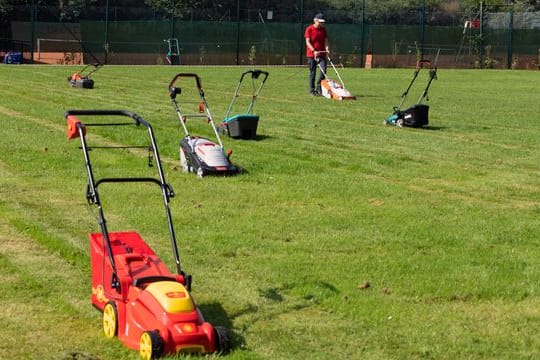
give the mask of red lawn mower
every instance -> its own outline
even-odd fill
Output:
[[[89,64],[85,66],[79,71],[67,77],[68,82],[70,83],[71,87],[76,88],[93,89],[94,85],[94,80],[90,79],[90,75],[95,72],[99,70],[103,65],[99,63],[94,64]],[[95,67],[91,70],[86,70],[92,66]]]
[[[153,131],[149,123],[135,113],[118,110],[70,110],[65,113],[68,139],[80,138],[88,177],[86,196],[88,203],[97,207],[101,232],[89,234],[92,280],[92,305],[103,313],[103,329],[106,337],[111,338],[117,336],[128,348],[139,350],[142,359],[154,359],[164,354],[187,353],[227,353],[231,346],[231,331],[225,327],[213,326],[205,321],[190,292],[192,278],[182,270],[168,201],[174,196],[173,190],[165,180]],[[174,260],[176,265],[176,274],[171,273],[163,262],[136,231],[109,232],[98,190],[99,186],[134,182],[156,184],[161,188]],[[145,148],[149,151],[148,165],[157,168],[157,177],[119,177],[95,179],[90,160],[90,151],[110,148]],[[88,146],[86,136],[87,128],[94,126],[106,126],[114,127],[132,125],[138,129],[147,129],[150,144],[127,146]],[[93,123],[82,123],[80,116],[128,117],[131,121],[127,122]]]

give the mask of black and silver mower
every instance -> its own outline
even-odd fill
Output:
[[[428,94],[429,88],[433,80],[437,79],[437,67],[428,60],[421,60],[417,62],[413,77],[407,88],[401,97],[401,101],[399,105],[393,108],[393,114],[384,121],[384,125],[393,125],[399,127],[407,126],[408,127],[419,128],[428,125],[429,121],[428,116],[429,110],[429,106],[421,102],[425,99],[429,101]],[[429,68],[429,76],[427,84],[416,104],[413,105],[404,110],[401,109],[413,84],[417,78],[420,72],[424,67]]]
[[[255,101],[268,77],[270,73],[260,70],[249,70],[242,73],[231,102],[229,106],[224,119],[219,125],[219,132],[236,139],[254,139],[256,138],[259,116],[253,113],[253,108]],[[231,112],[235,103],[239,96],[239,91],[246,75],[250,75],[252,82],[252,93],[251,100],[248,105],[245,113],[231,115]]]
[[[243,172],[243,169],[231,163],[230,158],[232,151],[225,152],[222,142],[206,101],[199,76],[193,73],[179,73],[169,82],[169,95],[185,135],[180,141],[180,160],[183,171],[196,173],[198,177],[203,177],[207,175],[234,175]],[[179,79],[194,79],[197,89],[198,95],[201,99],[195,104],[198,108],[198,112],[190,113],[182,113],[178,100],[179,95],[182,94],[182,88],[176,85],[181,81]],[[217,140],[217,143],[203,137],[191,135],[186,125],[188,118],[202,118],[210,125]]]

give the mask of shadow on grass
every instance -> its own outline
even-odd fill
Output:
[[[214,327],[219,326],[225,327],[231,331],[231,350],[241,347],[245,343],[245,339],[241,335],[236,332],[232,330],[233,324],[230,317],[220,303],[211,303],[209,304],[197,304],[202,313],[206,321],[210,322]],[[258,310],[255,308],[246,308],[246,313],[256,312]],[[236,314],[234,317],[239,316]]]
[[[218,303],[211,303],[209,304],[198,304],[198,306],[207,321],[211,322],[215,326],[224,326],[229,328],[233,325],[228,315],[222,306]]]
[[[257,141],[261,141],[271,138],[271,136],[265,135],[256,135],[255,139],[253,139],[251,140]]]
[[[432,131],[438,131],[447,129],[447,127],[441,126],[425,126],[427,127],[423,127],[422,129]]]
[[[265,140],[271,138],[271,136],[265,135],[256,135],[255,141],[260,141]]]
[[[79,352],[74,351],[60,355],[60,359],[63,360],[99,360],[99,357],[89,354],[83,352]]]
[[[271,136],[265,135],[256,135],[255,138],[246,139],[238,138],[230,138],[236,141],[261,141],[265,140],[269,138],[271,138]]]

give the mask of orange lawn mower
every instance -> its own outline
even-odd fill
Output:
[[[92,305],[102,313],[103,327],[106,338],[117,337],[126,347],[139,351],[142,359],[153,359],[165,354],[188,353],[227,353],[231,346],[231,331],[224,327],[214,326],[205,321],[191,294],[192,277],[182,270],[169,205],[170,199],[175,196],[173,190],[165,180],[153,131],[149,123],[135,113],[119,110],[71,110],[64,113],[67,120],[67,134],[69,139],[80,138],[88,179],[86,198],[89,204],[97,207],[98,219],[101,231],[89,234],[92,281]],[[105,185],[136,183],[156,184],[160,187],[163,200],[174,261],[176,266],[176,273],[171,273],[164,263],[136,231],[109,231],[104,214],[98,189]],[[96,179],[91,164],[90,151],[115,148],[126,149],[148,149],[148,165],[157,169],[157,177],[108,177]],[[133,125],[138,131],[147,129],[149,141],[142,145],[118,146],[88,146],[86,134],[88,129],[93,126],[118,128],[127,125]],[[130,121],[83,123],[79,118],[83,116],[116,118],[127,117]]]
[[[343,80],[334,64],[328,55],[326,58],[328,62],[334,71],[339,81],[339,82],[329,78],[319,59],[316,60],[321,72],[324,76],[324,78],[321,82],[321,95],[329,99],[336,100],[355,100],[356,96],[352,95],[345,87]]]
[[[71,87],[76,88],[93,89],[94,85],[94,80],[90,79],[90,75],[98,70],[102,67],[103,64],[97,63],[95,64],[89,64],[85,66],[79,71],[67,77],[68,82],[70,83]],[[92,66],[95,68],[88,70]]]

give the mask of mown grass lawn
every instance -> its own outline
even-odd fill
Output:
[[[1,357],[8,359],[100,359],[137,358],[139,354],[102,335],[101,316],[90,304],[90,270],[87,234],[99,230],[93,210],[88,211],[85,198],[86,176],[79,143],[66,140],[64,114],[67,109],[123,109],[138,113],[154,127],[167,178],[177,195],[171,202],[183,267],[194,276],[193,294],[209,322],[230,327],[235,332],[234,347],[228,359],[286,359],[535,358],[540,356],[540,185],[540,72],[516,71],[441,70],[430,91],[430,125],[425,129],[394,128],[382,125],[412,77],[413,69],[341,69],[347,88],[359,98],[355,101],[343,102],[308,97],[306,68],[267,68],[271,75],[254,108],[261,118],[256,142],[223,138],[226,147],[233,149],[232,160],[248,171],[239,177],[199,179],[179,170],[178,141],[182,134],[167,93],[167,84],[177,72],[196,72],[202,79],[210,109],[218,122],[224,116],[243,68],[227,67],[106,66],[94,75],[94,90],[71,89],[65,78],[78,67],[2,65],[0,69],[2,84],[0,107],[0,282]],[[145,188],[115,188],[101,194],[111,230],[138,230],[173,269],[159,193]],[[94,169],[101,175],[145,169],[146,157],[123,152],[100,158]],[[93,139],[99,143],[130,144],[123,132],[108,133],[98,130]],[[415,102],[427,79],[419,77],[409,99]],[[207,124],[192,123],[192,132],[209,136]]]

